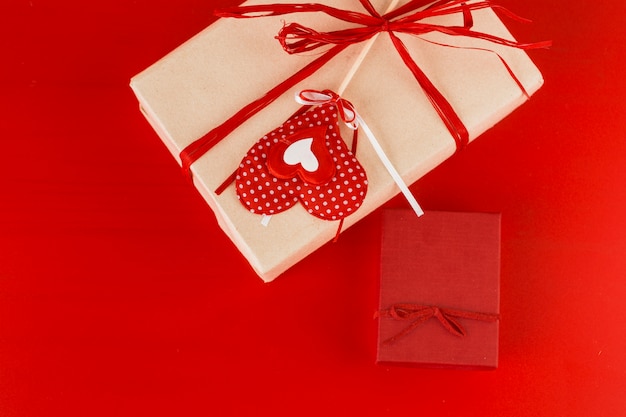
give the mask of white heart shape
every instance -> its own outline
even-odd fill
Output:
[[[288,146],[283,155],[284,162],[289,165],[295,165],[300,163],[305,170],[309,172],[315,172],[319,167],[319,161],[311,150],[313,138],[304,138],[293,143]]]

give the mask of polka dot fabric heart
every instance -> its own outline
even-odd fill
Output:
[[[332,102],[314,107],[306,112],[296,114],[281,126],[264,136],[247,152],[236,173],[235,180],[237,194],[240,201],[251,213],[272,215],[285,211],[300,202],[309,213],[323,220],[341,220],[356,211],[362,204],[366,194],[368,182],[365,171],[340,135],[336,105]],[[297,163],[283,157],[290,145],[303,140],[312,145],[308,151],[314,155],[314,165]]]

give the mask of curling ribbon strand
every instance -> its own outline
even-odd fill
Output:
[[[220,17],[253,18],[300,13],[322,13],[346,22],[361,25],[356,27],[328,32],[319,32],[296,23],[286,24],[280,31],[277,38],[285,51],[291,54],[309,51],[325,46],[331,47],[322,55],[272,89],[265,95],[246,106],[222,124],[188,146],[180,154],[183,171],[191,177],[190,165],[239,126],[294,86],[314,73],[349,45],[367,40],[381,32],[387,32],[403,61],[411,71],[455,140],[458,149],[462,149],[469,140],[467,130],[450,104],[431,82],[411,57],[407,49],[395,33],[405,33],[417,36],[431,32],[438,32],[446,35],[467,37],[480,39],[493,43],[526,50],[548,47],[551,42],[521,43],[472,30],[473,22],[470,12],[487,8],[495,8],[509,18],[519,21],[526,21],[501,7],[493,4],[489,0],[466,3],[466,0],[439,0],[426,7],[428,1],[413,0],[398,8],[382,15],[377,12],[369,0],[359,0],[367,13],[345,10],[317,3],[249,5],[218,9],[215,14]],[[461,13],[464,21],[463,26],[446,26],[424,23],[425,18]],[[519,83],[512,71],[508,70],[509,74]]]
[[[405,303],[394,304],[390,308],[376,312],[375,317],[386,318],[390,318],[403,321],[410,321],[411,323],[399,333],[384,341],[383,344],[390,344],[407,335],[420,325],[432,318],[436,318],[447,331],[456,336],[463,337],[466,335],[465,329],[456,319],[461,318],[489,322],[495,322],[499,320],[499,314],[494,314],[446,308],[436,306]]]

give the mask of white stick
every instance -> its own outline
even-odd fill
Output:
[[[423,215],[424,213],[413,195],[410,191],[400,175],[386,155],[375,136],[369,127],[357,113],[357,118],[359,125],[363,130],[381,161],[397,185],[418,217]]]

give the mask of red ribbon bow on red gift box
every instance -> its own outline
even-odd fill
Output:
[[[463,148],[469,140],[469,135],[463,123],[447,100],[432,83],[410,55],[407,48],[395,32],[411,34],[417,36],[430,32],[437,32],[452,36],[461,36],[481,39],[494,43],[527,50],[548,47],[552,42],[520,43],[473,30],[472,11],[488,8],[496,9],[508,17],[518,21],[528,21],[487,0],[468,3],[463,0],[439,0],[424,8],[429,1],[413,0],[398,8],[382,15],[378,13],[369,0],[358,0],[368,14],[314,3],[257,5],[218,9],[215,13],[219,17],[254,18],[308,12],[323,13],[349,23],[361,25],[353,28],[321,33],[297,23],[286,24],[276,37],[289,54],[308,51],[327,45],[332,45],[326,52],[258,99],[247,105],[223,123],[186,147],[180,154],[183,171],[191,178],[190,165],[204,154],[241,124],[270,104],[288,90],[314,73],[348,46],[371,38],[382,31],[388,33],[398,53],[424,91],[456,142],[458,150]],[[444,26],[423,21],[428,18],[461,13],[464,21],[463,26]],[[524,88],[502,57],[496,53],[511,76],[526,95]],[[494,53],[489,49],[469,48]],[[437,45],[455,47],[451,45],[436,43]]]
[[[375,317],[388,318],[403,321],[411,321],[410,325],[397,334],[383,342],[385,344],[390,344],[405,336],[423,323],[432,318],[436,318],[446,330],[455,335],[463,338],[466,334],[464,327],[455,319],[460,318],[489,322],[496,322],[499,318],[499,314],[494,314],[444,308],[436,306],[405,303],[396,304],[385,310],[380,311],[375,314]]]

